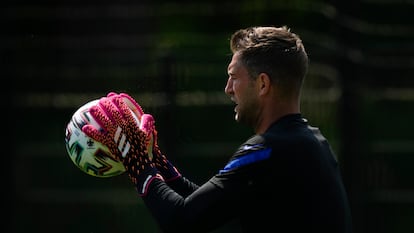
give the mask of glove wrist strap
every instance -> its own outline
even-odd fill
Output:
[[[155,173],[151,173],[143,177],[142,182],[138,183],[137,183],[136,187],[139,194],[142,197],[146,196],[148,194],[148,190],[151,183],[156,179],[162,180],[164,181],[163,177],[157,172],[153,172]]]

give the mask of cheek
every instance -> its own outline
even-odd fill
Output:
[[[235,93],[238,93],[243,92],[243,87],[240,82],[233,82],[232,88]]]
[[[253,95],[255,91],[253,87],[248,85],[248,83],[244,82],[238,82],[240,83],[235,83],[233,86],[234,92],[239,96],[246,96],[247,98],[251,98],[251,95]]]

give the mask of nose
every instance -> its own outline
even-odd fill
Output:
[[[231,96],[233,94],[232,83],[231,79],[229,78],[228,78],[224,91],[227,95]]]

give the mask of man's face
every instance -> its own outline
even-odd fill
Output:
[[[234,110],[235,112],[235,121],[245,123],[250,126],[255,126],[257,120],[259,108],[258,93],[256,86],[256,82],[250,78],[247,70],[239,60],[241,55],[237,54],[234,54],[230,63],[228,66],[228,78],[227,83],[225,88],[225,92],[231,99],[236,105]]]

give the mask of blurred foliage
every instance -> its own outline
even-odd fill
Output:
[[[229,55],[228,41],[231,33],[240,28],[255,25],[286,25],[302,37],[311,62],[308,76],[304,85],[302,112],[311,123],[322,130],[338,154],[354,212],[355,232],[409,232],[414,229],[411,219],[414,214],[411,157],[414,151],[412,135],[413,125],[409,123],[414,114],[411,107],[414,101],[414,57],[413,2],[404,0],[322,1],[295,0],[291,1],[154,1],[52,1],[43,0],[35,2],[13,1],[5,3],[1,15],[3,22],[1,42],[3,77],[12,83],[5,91],[13,114],[8,115],[11,151],[9,175],[11,188],[7,199],[10,206],[10,220],[6,232],[134,232],[158,232],[156,225],[124,176],[104,180],[85,175],[71,163],[64,146],[64,129],[74,111],[84,103],[113,91],[130,93],[156,118],[162,147],[185,175],[201,184],[223,166],[235,148],[252,134],[251,130],[234,123],[232,105],[224,93]],[[216,232],[230,232],[234,229],[230,225]]]

